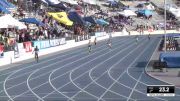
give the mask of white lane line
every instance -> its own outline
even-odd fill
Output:
[[[28,88],[36,97],[42,101],[45,101],[35,93],[33,92],[29,84],[29,80],[33,74],[30,74],[28,78],[27,79],[27,84]],[[15,98],[14,96],[13,100]],[[39,70],[34,70],[37,71]]]
[[[23,68],[13,71],[13,73],[6,77],[6,78],[3,84],[4,91],[11,101],[14,101],[8,93],[5,86],[7,81],[8,81],[8,79],[16,73],[22,70],[24,70],[28,68],[36,66],[50,61],[53,60],[57,59],[63,56],[69,55],[70,54],[66,54],[64,55],[58,56],[54,58],[50,59],[49,60],[38,63],[28,66],[24,68]]]
[[[21,94],[16,96],[17,97],[18,97],[28,92],[29,90]],[[46,81],[45,83],[44,83],[39,86],[38,87],[39,87],[47,83]],[[98,47],[100,48],[104,46],[104,45],[100,47]],[[102,51],[102,50],[98,52],[97,52],[98,53]],[[123,41],[121,40],[122,41],[117,41],[119,42]],[[96,53],[96,52],[95,52],[92,54]],[[74,60],[73,64],[75,62]],[[34,89],[35,88],[32,89],[33,91]],[[86,56],[87,57],[90,55]],[[81,60],[83,59],[78,59]],[[60,69],[59,67],[58,69]],[[68,73],[67,71],[66,73]],[[37,88],[36,86],[35,89],[36,88]],[[104,50],[105,50],[105,49],[104,48]],[[85,57],[84,56],[84,58],[85,58]],[[77,59],[77,61],[78,61],[78,60]],[[68,64],[67,63],[67,65],[68,65]],[[64,66],[63,65],[63,67],[64,67]],[[13,97],[13,99],[14,99],[14,98]],[[97,48],[97,49],[98,49],[98,48]]]
[[[32,71],[21,74],[21,75],[14,77],[13,77],[7,80],[10,80],[23,76],[23,74],[25,74],[24,75],[32,72],[33,70]],[[79,55],[79,54],[71,57],[68,57],[66,60],[69,59],[74,58],[74,57]],[[63,58],[63,61],[62,60],[60,61],[57,62],[62,62],[65,61]],[[69,55],[71,54],[67,54],[63,56]],[[59,59],[61,57],[62,58],[60,55]],[[83,52],[83,53],[87,53],[85,52]],[[97,48],[98,49],[101,47]],[[121,39],[121,41],[122,41],[122,40]],[[56,59],[57,59],[57,58],[56,57]],[[52,60],[52,59],[51,58],[51,60]],[[24,69],[25,69],[25,68],[24,67]],[[14,72],[14,71],[13,70],[13,72]],[[1,82],[0,81],[0,83],[1,83]],[[81,52],[81,53],[82,53],[82,52]]]
[[[79,66],[77,66],[79,67],[72,70],[75,70],[83,66],[84,65],[85,65],[97,59],[98,58],[100,58],[105,55],[110,53],[110,51],[105,54],[100,55],[97,57],[93,59],[88,62],[86,62],[86,63]],[[55,91],[59,93],[61,94],[61,93],[58,89],[60,89],[67,85],[71,83],[72,82],[69,82],[59,88],[57,89],[56,89],[57,88],[52,85],[51,85],[54,89],[55,87],[54,91],[55,90],[54,92],[52,92],[47,95],[42,98],[44,98],[55,92]],[[54,75],[54,71],[55,72],[60,69],[58,69],[58,68],[52,72],[49,77],[49,80],[50,84],[53,84],[51,83],[52,81],[52,80],[56,80],[54,79],[59,78],[57,77],[55,78],[51,80],[52,75],[53,73]],[[131,43],[132,41],[131,42],[121,45],[121,47],[118,47],[114,48],[117,49],[122,48],[122,46],[124,46]],[[77,77],[74,79],[77,79],[84,75],[86,72]],[[106,47],[105,50],[107,49]],[[91,53],[91,55],[92,55],[92,54]]]
[[[103,61],[102,62],[91,69],[90,68],[90,72],[93,68],[94,69],[103,64],[114,57],[126,50],[129,49],[130,46],[134,46],[132,44],[130,45],[117,53],[107,59]],[[90,93],[84,90],[86,87],[82,89],[83,88],[81,88],[73,82],[72,75],[72,73],[76,70],[72,70],[70,73],[70,77],[69,75],[71,81],[76,87],[80,89],[81,92],[87,92],[85,93],[92,95],[90,96],[95,96]],[[70,98],[72,98],[77,95],[75,93],[75,95]],[[93,83],[92,81],[89,85]],[[96,97],[97,99],[99,98],[97,97]],[[97,77],[97,79],[98,79],[98,78]]]
[[[148,69],[148,65],[146,68],[145,66],[145,71],[146,75],[147,75],[154,79],[158,80],[167,84],[173,85],[175,85],[164,80],[162,80],[158,78],[155,77],[149,73],[148,72],[147,67]],[[157,48],[159,47],[156,47],[156,48],[153,54],[154,56],[155,51],[159,50]],[[174,87],[177,88],[179,91],[180,89],[180,87]],[[160,40],[158,45],[159,45],[162,39]],[[176,96],[180,96],[179,94],[176,94]],[[144,83],[147,85],[149,84]]]
[[[57,63],[61,63],[69,60],[69,59],[75,58],[76,56],[78,56],[79,54],[69,57],[65,59],[62,59],[62,60],[55,62],[53,64],[47,65],[48,66],[42,67],[42,68],[39,68],[37,70],[44,69],[44,68],[47,68],[51,66],[56,65]],[[12,86],[5,89],[8,90],[27,82],[26,81],[20,83]],[[50,73],[51,71],[48,71],[48,72],[42,74],[37,76],[35,78],[33,78],[31,80],[38,78],[45,75],[46,74]],[[27,73],[30,73],[30,74],[33,73],[33,74],[36,73],[37,71],[36,72],[34,71],[34,72],[33,71],[27,72]],[[8,81],[12,79],[8,79]],[[21,77],[22,75],[18,76]],[[24,75],[24,74],[23,74]]]
[[[113,78],[110,72],[112,71],[110,69],[108,72],[109,77],[117,83],[127,88],[132,90],[133,88],[130,87],[125,85],[124,84],[119,82],[118,80]],[[146,96],[146,93],[141,92],[140,90],[147,90],[145,89],[137,89],[139,90],[135,89],[136,92],[143,94]],[[154,97],[152,98],[157,98],[158,100],[158,97]],[[136,100],[137,100],[137,99],[136,98]]]
[[[48,62],[52,60],[54,60],[58,58],[63,57],[68,55],[77,53],[82,52],[84,52],[84,49],[80,49],[82,50],[75,51],[71,53],[68,53],[69,51],[67,53],[69,54],[62,54],[64,53],[57,54],[58,57],[52,58],[47,61]],[[0,72],[1,72],[5,70],[13,68],[17,68],[17,67],[25,65],[26,64],[24,64],[17,66],[13,66],[5,68],[6,69],[0,70]],[[10,71],[6,73],[1,74],[0,77],[4,75],[10,74],[15,71],[16,71],[15,69],[14,71]],[[25,69],[27,68],[21,67]],[[2,83],[1,81],[0,83]],[[59,56],[59,55],[60,55],[61,56]],[[29,67],[29,66],[28,65],[28,67]]]
[[[99,66],[103,64],[114,57],[121,53],[127,49],[128,49],[132,46],[134,45],[132,44],[127,47],[123,49],[122,50],[111,57],[107,59],[103,62],[102,62],[91,69],[90,70],[89,74],[90,78],[92,77],[91,74],[92,71]],[[83,89],[85,89],[91,85],[92,83],[96,83],[94,82],[99,79],[101,76],[97,78],[95,79],[97,80],[90,79],[93,81],[87,85],[82,89],[83,88],[79,88],[82,90],[76,93],[76,94],[71,97],[72,98],[73,98],[79,94],[81,92],[88,92]],[[117,93],[113,91],[109,91],[115,93],[117,95],[122,96]],[[105,89],[107,88],[100,86]],[[72,82],[75,80],[71,80]],[[103,75],[105,73],[104,71]],[[132,42],[133,42],[133,41],[132,40]],[[74,84],[75,84],[75,83],[74,82]]]
[[[11,78],[7,80],[10,80],[23,76],[23,74],[25,74],[24,75],[32,72],[33,70],[22,74]],[[53,59],[50,60],[53,60],[60,58],[63,58],[63,57],[71,54],[64,54],[66,55],[62,55],[62,57],[61,56],[57,58]],[[125,39],[124,39],[122,40],[119,41],[119,40],[115,42],[122,42],[120,41],[125,42]],[[106,46],[104,45],[101,46],[94,50],[101,49],[102,46]],[[87,52],[83,51],[79,53],[83,54],[82,53],[82,52],[85,53]],[[73,57],[81,55],[79,54],[77,55],[76,55]],[[5,82],[3,81],[1,82],[0,83]],[[76,53],[74,52],[75,53],[70,53],[72,54]],[[11,73],[14,72],[13,70]],[[69,59],[71,58],[69,57],[68,57]],[[61,59],[61,61],[62,61],[62,60]],[[53,61],[53,62],[54,62],[55,61]],[[59,62],[60,62],[60,61],[59,60]],[[24,67],[24,69],[25,69],[25,68]],[[9,72],[9,74],[10,74],[10,73]],[[1,75],[0,74],[0,76],[1,76]]]
[[[71,97],[66,96],[65,94],[61,93],[62,95],[69,99]],[[55,89],[57,89],[53,86],[52,86],[54,90]],[[50,85],[52,85],[52,83],[50,81]],[[34,93],[36,92],[33,92],[32,90],[30,91]],[[66,67],[64,66],[60,68]],[[37,72],[36,70],[34,73]],[[58,69],[60,69],[59,67]],[[98,51],[98,53],[99,53],[99,52]],[[32,72],[32,74],[33,74],[33,73]],[[38,94],[36,94],[36,95],[37,95]]]
[[[131,93],[130,93],[128,98],[127,101],[129,101],[129,100],[131,97],[134,91],[134,90],[140,81],[141,78],[144,71],[142,71],[142,72],[138,79],[136,79],[136,83],[131,91]],[[153,55],[151,55],[151,57],[147,64],[146,63],[145,69],[147,67]],[[130,76],[129,71],[130,67],[126,69],[128,70],[126,71],[129,76]],[[159,98],[160,99],[165,101],[169,101],[164,99]],[[157,49],[158,45],[158,43],[156,47]],[[146,51],[141,52],[144,53]],[[152,42],[152,41],[151,40],[151,42]]]
[[[61,55],[55,58],[52,58],[48,60],[47,62],[51,61],[51,60],[55,60],[59,58],[62,58],[68,55],[70,55],[70,54],[81,53],[84,52],[84,49],[81,49],[81,50],[75,51],[71,53],[70,54],[68,53],[68,54],[62,54],[61,52],[60,54],[57,55]],[[13,72],[18,70],[10,71],[11,72],[5,73],[0,75],[0,77],[4,75],[10,74],[13,73]],[[9,79],[8,80],[14,79],[18,77],[23,76],[23,74],[26,74],[26,73],[24,73],[18,76],[16,76]],[[123,38],[123,40],[122,40],[122,38],[121,38],[121,41],[126,40]],[[19,66],[13,66],[11,68],[13,67],[14,68]],[[4,69],[4,70],[9,69],[9,67]],[[25,68],[23,67],[23,70],[26,69],[27,67]],[[1,81],[0,83],[3,83],[4,81]],[[27,74],[30,73],[31,71],[30,72],[27,72]],[[119,42],[119,40],[115,42]],[[28,68],[32,66],[28,66]],[[43,63],[45,63],[45,61]],[[37,64],[38,66],[39,64]],[[21,64],[20,66],[22,66]],[[0,71],[1,73],[2,71]],[[70,51],[67,51],[70,52]],[[102,43],[103,44],[103,43]],[[34,65],[33,65],[34,66]],[[22,69],[22,68],[21,68]],[[33,71],[33,70],[32,70]],[[0,92],[1,92],[1,91]]]
[[[140,47],[144,45],[142,41],[141,45],[139,45],[135,48],[131,50],[133,51],[128,52],[128,54],[122,58],[116,63],[112,66],[111,65],[110,70],[120,63],[122,62],[120,61],[122,61],[129,56],[135,51],[140,48]],[[107,92],[115,85],[113,84],[116,84],[115,80],[106,90],[99,98],[98,101],[102,100],[102,99]],[[117,80],[121,78],[124,74],[126,69],[122,72],[124,73],[121,73],[119,77],[118,76]],[[138,55],[138,57],[136,57],[134,61],[129,65],[131,66],[138,58],[139,60],[139,56],[142,56],[140,55],[142,54]],[[123,96],[123,97],[128,98],[127,96]],[[96,83],[98,84],[97,81]],[[133,100],[135,99],[130,99]],[[99,83],[99,85],[100,85],[100,84]]]
[[[55,58],[50,59],[46,61],[41,62],[36,64],[31,65],[24,68],[19,69],[15,71],[7,77],[6,78],[3,84],[4,91],[11,101],[14,101],[8,93],[5,86],[6,84],[6,83],[11,76],[18,72],[27,68],[28,68],[41,64],[48,62],[52,60],[54,60],[60,57],[65,56],[70,54],[66,54],[64,55],[55,57]]]

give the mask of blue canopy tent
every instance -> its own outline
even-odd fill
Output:
[[[96,24],[96,22],[93,18],[92,16],[90,16],[82,18],[86,21],[91,23],[92,24]]]
[[[0,0],[0,6],[4,7],[5,8],[9,8],[9,5],[8,5],[2,1]]]
[[[100,19],[96,20],[96,23],[100,25],[109,25],[109,22],[108,22],[103,19]]]
[[[50,6],[63,10],[69,10],[71,8],[67,8],[64,4],[65,3],[60,2],[62,3],[55,3],[51,1],[53,0],[40,0],[43,2],[49,5]]]
[[[70,20],[78,24],[82,25],[86,25],[85,21],[82,19],[82,18],[77,12],[73,11],[71,12],[69,12],[68,17]]]
[[[0,5],[0,12],[3,12],[7,14],[12,13],[10,11]]]
[[[66,7],[64,3],[60,3],[58,4],[52,4],[51,6],[58,8],[62,10],[70,10],[70,8]]]
[[[118,7],[118,2],[114,0],[108,0],[107,3],[110,3],[108,4],[112,7]]]
[[[148,16],[152,15],[152,11],[150,10],[140,10],[137,12],[143,15]]]
[[[8,6],[8,8],[15,8],[16,6],[6,0],[1,0],[1,2],[2,2]]]
[[[25,18],[18,21],[28,23],[39,25],[37,26],[44,26],[45,24],[35,18]]]

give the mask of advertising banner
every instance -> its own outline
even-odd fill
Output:
[[[58,39],[52,39],[54,40],[50,40],[50,46],[52,47],[60,45]]]
[[[25,50],[23,43],[18,43],[17,46],[18,44],[19,56],[23,56],[26,52],[26,48]]]
[[[64,38],[60,38],[59,40],[59,44],[62,45],[66,44],[66,39]]]
[[[34,41],[33,43],[33,47],[37,47],[36,46],[40,49],[41,49],[41,45],[40,41]]]
[[[32,46],[31,42],[25,42],[23,43],[25,48],[26,52],[32,52]]]
[[[3,58],[4,56],[4,45],[0,45],[0,58]]]
[[[40,49],[49,48],[50,46],[49,40],[45,41],[40,41]]]

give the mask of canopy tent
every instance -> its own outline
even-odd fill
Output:
[[[49,5],[57,4],[61,3],[57,0],[41,0],[47,2],[48,4]]]
[[[69,3],[70,4],[77,5],[78,4],[77,1],[71,0],[59,0],[62,2]]]
[[[150,10],[146,10],[148,9],[144,10],[140,10],[137,12],[143,15],[148,16],[152,15],[152,11]]]
[[[15,19],[10,15],[9,14],[1,17],[0,18],[0,23],[1,21],[0,26],[0,28],[12,28],[17,27],[19,29],[27,29],[27,26]]]
[[[52,6],[60,9],[65,11],[66,10],[70,10],[70,8],[68,8],[64,3],[60,3],[58,4],[54,4],[50,6]]]
[[[0,2],[8,6],[7,8],[15,8],[16,6],[6,0],[1,0]]]
[[[68,26],[72,26],[73,24],[73,22],[67,17],[67,13],[65,12],[50,13],[49,11],[48,15],[52,16],[53,18],[63,24]]]
[[[90,17],[85,17],[83,18],[84,20],[93,24],[96,24],[96,22],[92,16],[88,16]]]
[[[71,12],[69,12],[68,17],[69,19],[76,23],[81,25],[85,25],[85,22],[82,18],[77,12],[73,11]]]
[[[178,17],[176,18],[180,17],[180,8],[172,7],[168,7],[168,10],[174,15],[176,16],[174,17]]]
[[[3,12],[7,14],[12,13],[10,11],[0,5],[0,12]]]
[[[131,16],[137,16],[137,14],[131,10],[125,10],[121,12],[119,12],[117,13],[126,17]]]
[[[108,22],[103,19],[100,19],[96,20],[96,23],[100,25],[109,25],[109,22]]]
[[[45,24],[35,18],[25,18],[18,21],[29,23],[34,24],[35,24],[39,26],[43,26]]]
[[[2,1],[0,0],[0,6],[4,7],[5,8],[9,8],[9,5],[8,5]]]
[[[144,6],[145,9],[151,10],[155,10],[155,7],[150,3],[145,3]]]
[[[108,0],[107,3],[110,3],[108,4],[112,7],[117,7],[118,6],[118,2],[114,0]]]
[[[49,4],[46,0],[41,0],[42,3]]]
[[[141,3],[137,5],[137,7],[146,9],[151,10],[155,10],[155,7],[150,3]]]
[[[83,2],[88,4],[95,5],[97,4],[96,1],[97,0],[83,0]]]

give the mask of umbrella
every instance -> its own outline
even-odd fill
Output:
[[[44,23],[43,23],[35,18],[25,18],[18,21],[29,23],[34,24],[35,24],[39,26],[44,26]]]
[[[12,13],[10,11],[5,8],[1,6],[0,7],[0,11],[6,13],[7,14]]]
[[[96,24],[96,21],[92,18],[94,17],[88,16],[90,17],[85,17],[83,18],[84,20],[93,24]]]
[[[96,23],[100,25],[109,25],[109,22],[108,22],[103,19],[100,19],[96,20]]]

